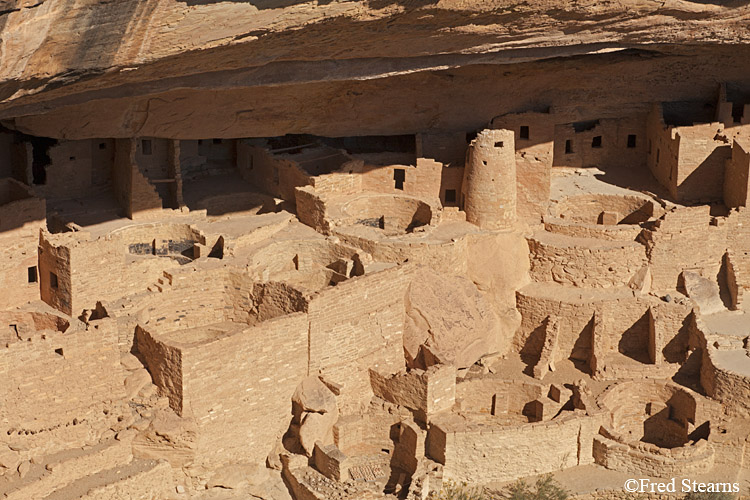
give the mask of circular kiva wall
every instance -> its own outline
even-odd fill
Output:
[[[335,222],[339,225],[352,225],[356,224],[381,229],[387,234],[398,234],[409,233],[418,227],[430,225],[433,221],[433,211],[429,204],[419,199],[403,195],[364,194],[347,201],[340,206],[341,219]]]
[[[638,224],[658,215],[662,209],[652,200],[643,197],[626,195],[596,194],[567,197],[551,208],[551,215],[566,221],[584,224],[616,225],[621,224]]]
[[[611,415],[594,440],[594,461],[610,469],[659,477],[670,477],[674,474],[684,474],[705,472],[713,466],[714,456],[713,448],[707,440],[710,432],[710,422],[700,409],[699,396],[691,391],[671,383],[655,381],[632,381],[618,384],[608,390],[599,398],[598,404]]]

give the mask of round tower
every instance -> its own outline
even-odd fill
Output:
[[[516,171],[514,137],[514,132],[509,130],[492,130],[488,129],[480,132],[472,142],[467,152],[462,189],[462,205],[467,221],[487,229],[500,229],[509,227],[516,221]]]

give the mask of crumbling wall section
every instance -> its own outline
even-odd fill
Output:
[[[4,381],[0,390],[0,397],[4,403],[0,408],[0,421],[8,433],[27,430],[35,432],[73,421],[80,411],[97,403],[116,400],[124,396],[123,375],[117,343],[117,330],[113,320],[103,319],[94,322],[85,330],[61,332],[49,330],[44,335],[34,336],[31,341],[11,343],[0,349],[0,372]]]

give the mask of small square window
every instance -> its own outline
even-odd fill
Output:
[[[594,136],[592,140],[592,145],[591,143],[592,148],[601,148],[602,146],[602,136]]]
[[[107,143],[101,142],[98,146],[100,150],[102,150],[106,149],[107,145],[105,144]]]
[[[454,189],[446,189],[445,192],[445,202],[448,203],[455,203],[456,201],[456,190]]]
[[[498,141],[496,142],[495,143],[495,147],[498,148],[502,148],[504,145],[503,141]]]
[[[55,273],[51,272],[50,273],[50,285],[52,289],[58,289],[59,284],[58,281],[58,277]]]
[[[630,148],[635,148],[636,146],[637,137],[633,134],[629,134],[627,137],[627,147]]]
[[[222,144],[222,139],[218,139],[217,138],[213,139],[213,144],[220,145],[218,144]]]
[[[28,268],[27,273],[28,271],[28,283],[36,283],[38,278],[37,271],[37,267],[33,266]]]
[[[152,155],[152,141],[148,139],[144,139],[141,141],[142,151],[143,155]]]
[[[529,130],[529,126],[521,126],[520,129],[520,139],[529,139],[530,135]]]

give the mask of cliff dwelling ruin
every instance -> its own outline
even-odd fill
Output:
[[[184,499],[349,500],[434,498],[444,485],[465,483],[496,499],[509,484],[550,474],[577,499],[627,499],[622,483],[628,477],[738,484],[731,494],[750,495],[750,38],[750,5],[740,1],[598,2],[460,2],[125,0],[116,2],[0,0],[0,479],[0,499]]]

